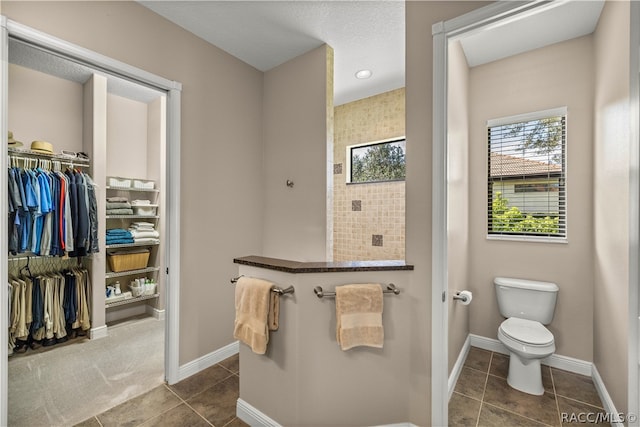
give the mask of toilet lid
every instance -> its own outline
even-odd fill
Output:
[[[515,340],[532,345],[546,345],[552,343],[554,339],[553,334],[540,323],[535,321],[517,318],[509,318],[502,323],[500,327],[503,333]]]

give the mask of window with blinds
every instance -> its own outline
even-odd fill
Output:
[[[488,121],[488,237],[510,237],[531,240],[566,239],[566,107],[547,111]]]

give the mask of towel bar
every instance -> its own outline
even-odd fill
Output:
[[[280,295],[291,294],[295,293],[295,289],[292,285],[288,287],[284,289],[283,289],[279,287],[275,286],[271,289],[271,291]],[[230,279],[231,284],[236,284],[240,277],[244,277],[241,274],[240,276]]]
[[[314,291],[315,295],[319,298],[327,297],[328,298],[335,298],[336,294],[335,292],[324,292],[321,286],[315,286]],[[392,294],[396,295],[400,294],[400,290],[393,283],[387,284],[387,289],[383,290],[383,294]]]

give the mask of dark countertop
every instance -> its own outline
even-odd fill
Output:
[[[234,263],[239,264],[292,273],[313,273],[336,272],[378,271],[388,271],[413,270],[415,266],[406,264],[405,261],[399,260],[354,261],[334,262],[302,262],[257,256],[247,256],[234,259]]]

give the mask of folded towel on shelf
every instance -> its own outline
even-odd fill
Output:
[[[155,224],[150,222],[139,221],[131,223],[131,227],[138,228],[154,228],[155,226]]]
[[[265,354],[269,337],[269,317],[270,305],[273,283],[261,279],[246,277],[240,277],[236,284],[235,293],[235,308],[234,337],[251,347],[252,351],[257,354]]]
[[[127,244],[134,243],[134,240],[131,234],[128,230],[120,229],[108,229],[106,232],[106,245],[121,244]]]
[[[131,209],[126,209],[122,208],[124,209],[107,209],[106,211],[106,215],[133,215],[133,210]]]
[[[135,243],[133,238],[129,237],[130,238],[124,237],[117,237],[111,238],[107,237],[106,241],[106,245],[125,244],[130,244]]]
[[[140,206],[151,205],[151,201],[149,200],[133,200],[131,203],[132,206]]]
[[[366,346],[378,348],[383,348],[384,333],[382,321],[383,301],[382,287],[378,284],[353,284],[353,285],[336,286],[336,338],[342,350],[347,350],[357,346]]]
[[[117,196],[119,197],[109,197],[105,200],[108,202],[116,203],[123,202],[128,202],[128,199],[125,197]]]
[[[155,230],[140,230],[130,229],[129,231],[134,239],[143,238],[159,238],[159,232]]]
[[[107,236],[112,235],[125,235],[130,237],[131,235],[131,233],[127,230],[119,228],[116,228],[112,229],[108,229],[106,230],[106,234]]]
[[[135,243],[148,244],[157,244],[160,242],[159,239],[153,238],[135,238]]]
[[[117,209],[131,209],[131,204],[128,202],[111,202],[107,201],[106,205],[106,209],[108,210]]]
[[[129,228],[129,229],[134,230],[147,231],[151,231],[155,230],[154,226],[152,224],[151,226],[147,225],[134,225],[132,224]]]

